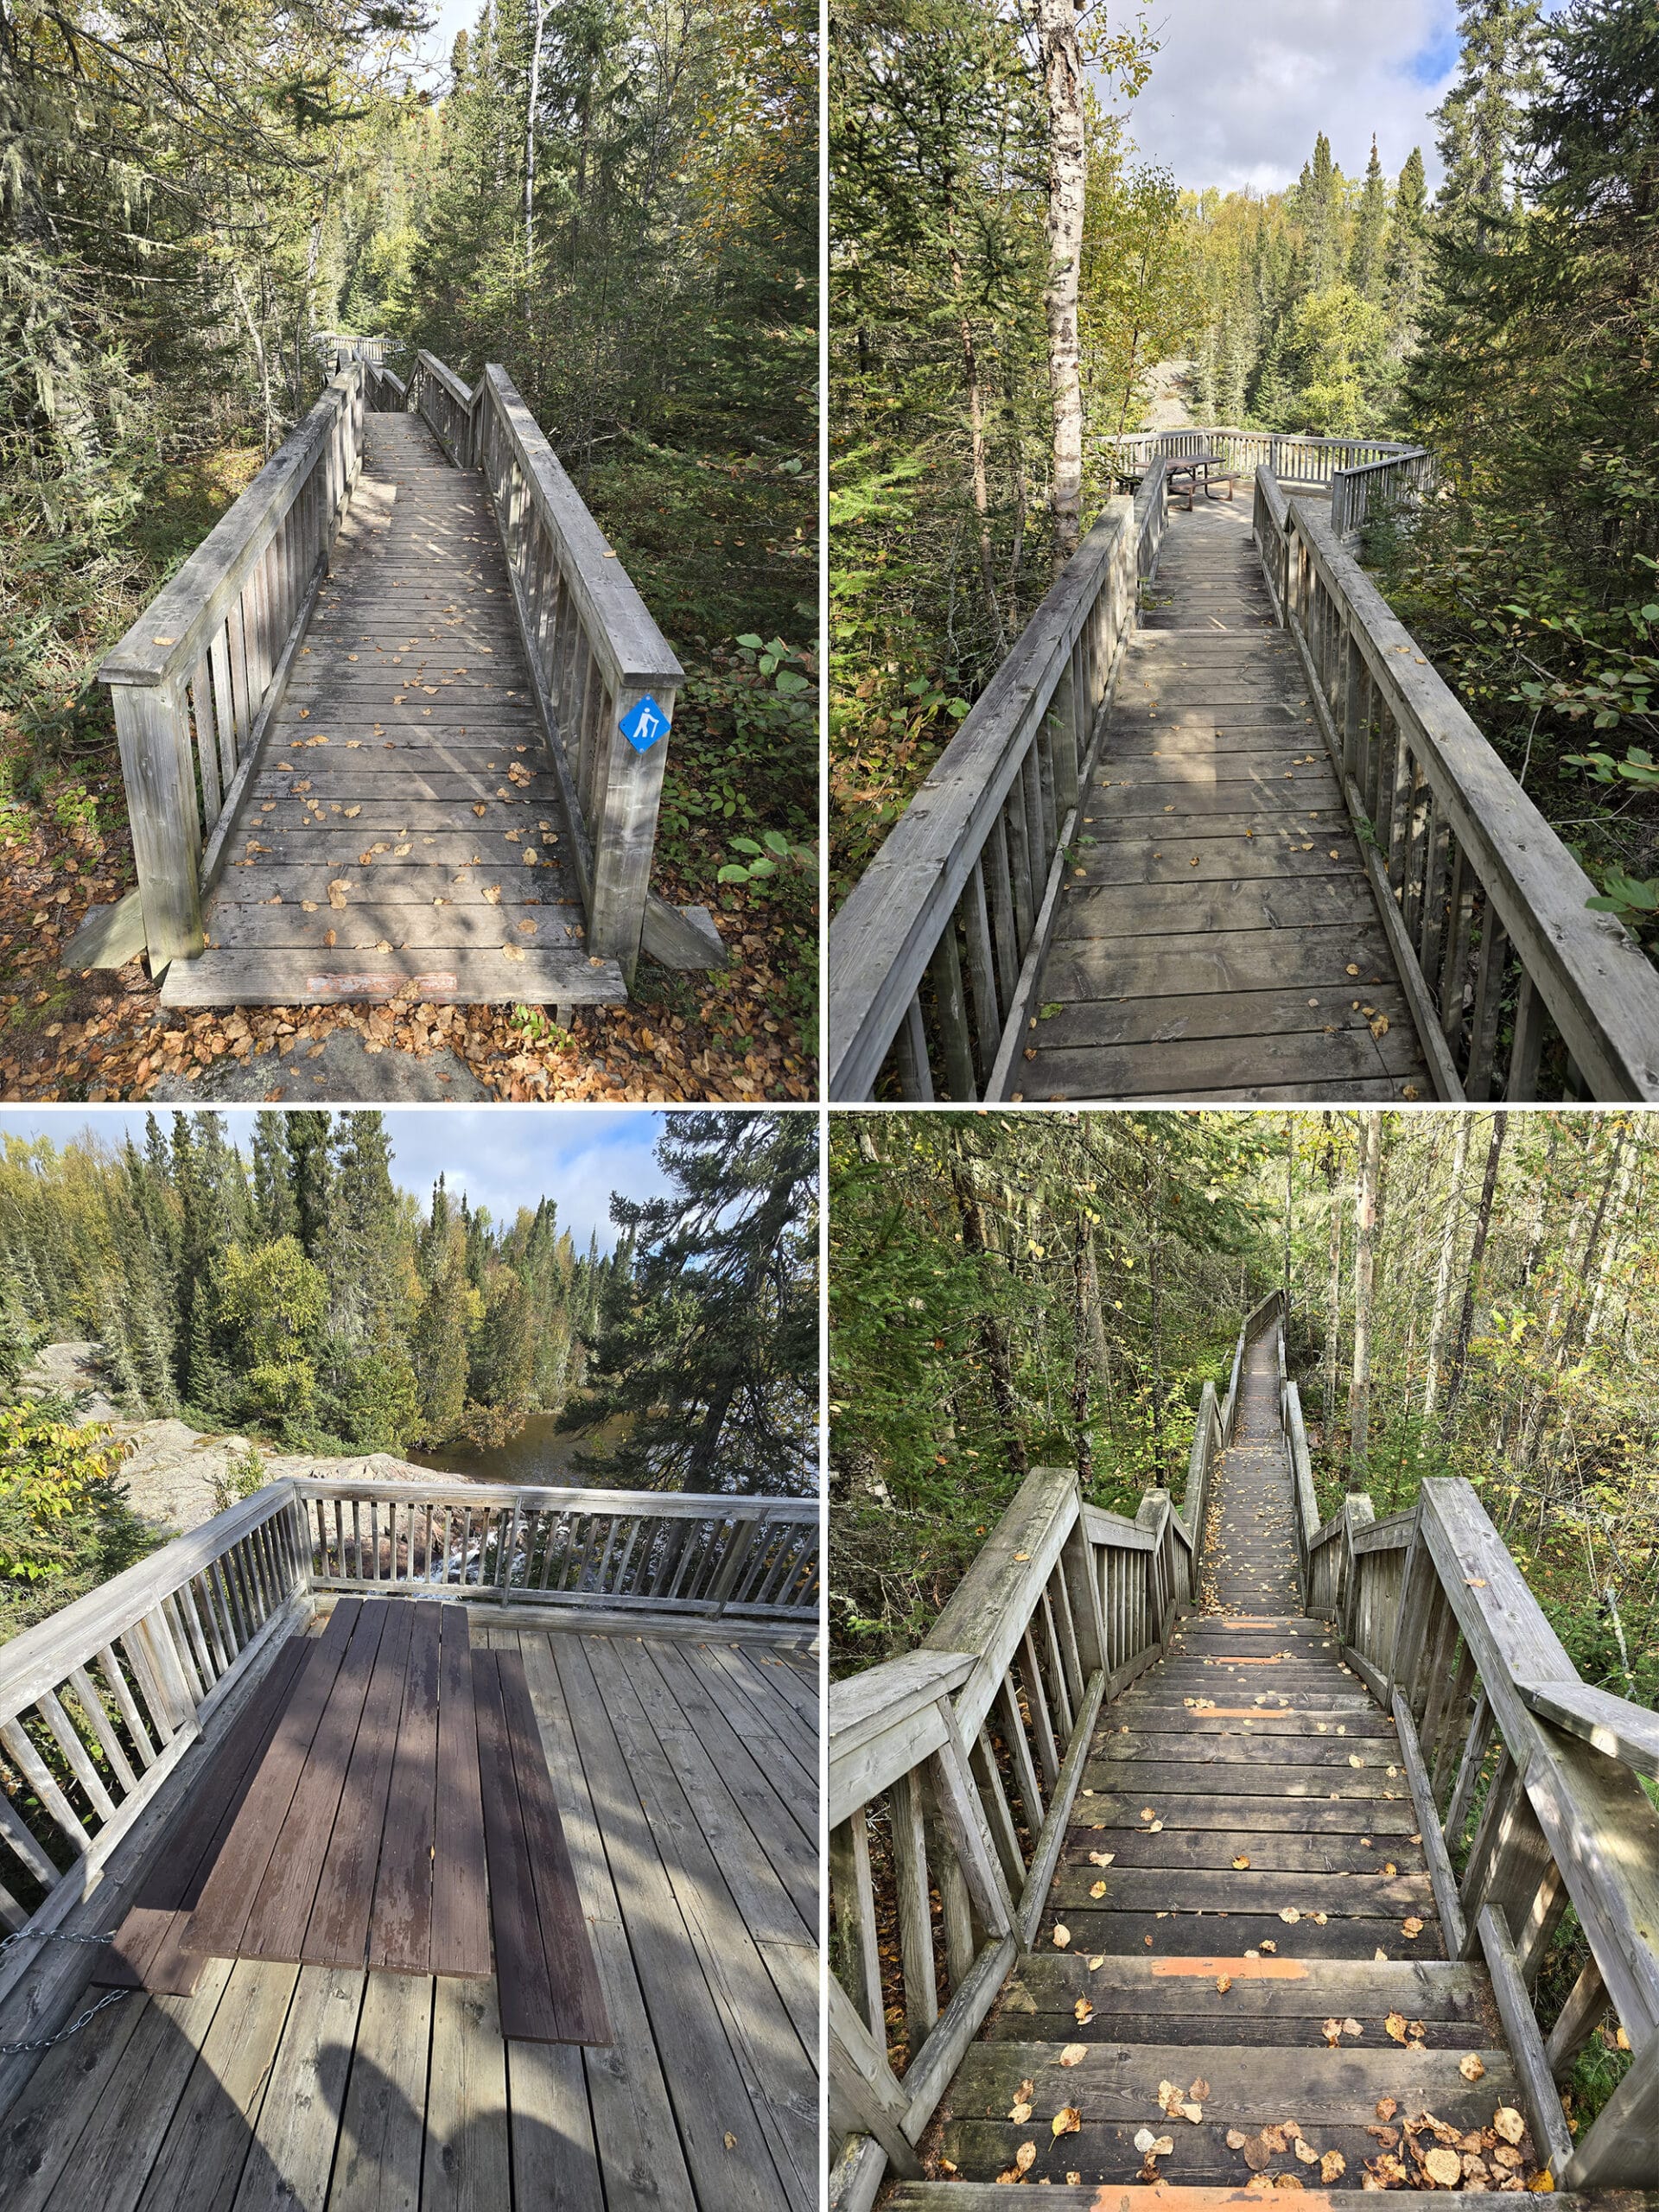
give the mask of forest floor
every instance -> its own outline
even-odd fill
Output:
[[[648,600],[665,583],[673,606],[669,628],[688,670],[664,794],[654,887],[672,902],[708,906],[729,955],[725,969],[683,976],[645,964],[627,1007],[583,1010],[567,1029],[535,1007],[463,1007],[397,1000],[380,1005],[164,1011],[142,959],[117,972],[71,969],[63,952],[90,907],[121,898],[135,881],[121,776],[105,694],[86,672],[257,470],[257,452],[233,446],[168,470],[130,530],[126,587],[88,600],[73,636],[60,621],[53,680],[0,698],[0,1093],[10,1098],[94,1102],[143,1098],[162,1076],[194,1076],[226,1057],[315,1052],[333,1031],[357,1031],[367,1052],[452,1052],[495,1098],[516,1102],[807,1099],[815,1094],[817,899],[806,880],[749,887],[715,881],[733,836],[764,825],[747,706],[753,678],[729,648],[692,627],[709,610],[694,588],[685,524],[695,499],[718,521],[725,487],[705,466],[657,464],[658,499],[644,502],[639,461],[595,503],[651,513],[658,544],[640,527],[616,534]],[[817,823],[803,793],[792,792],[782,822],[792,842],[810,840]],[[793,543],[782,572],[804,592],[809,560]],[[753,513],[755,486],[731,483],[733,515]],[[779,486],[778,528],[799,491]],[[773,563],[783,546],[754,549]]]

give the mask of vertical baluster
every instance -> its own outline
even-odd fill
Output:
[[[944,1062],[945,1096],[957,1101],[972,1101],[978,1096],[974,1053],[956,933],[955,917],[946,920],[927,970],[933,986],[935,1019]]]
[[[1489,895],[1484,899],[1474,1005],[1471,1016],[1468,1065],[1464,1077],[1465,1095],[1471,1101],[1484,1100],[1491,1095],[1498,1025],[1509,950],[1507,935]]]
[[[1034,850],[1027,811],[1024,778],[1014,776],[1001,812],[1007,824],[1016,939],[1016,954],[1013,972],[1016,976],[1034,929],[1037,904],[1041,896],[1039,867]]]
[[[1032,866],[1031,886],[1033,915],[1039,910],[1054,849],[1044,801],[1043,776],[1036,744],[1027,738],[1021,764],[1020,778],[1023,791],[1029,851]]]
[[[1011,998],[1020,965],[1015,931],[1013,882],[1010,867],[1006,809],[999,809],[991,826],[980,864],[987,877],[997,959],[1005,993]]]
[[[1529,974],[1523,968],[1521,971],[1505,1096],[1511,1101],[1534,1100],[1539,1096],[1539,1071],[1547,1010]]]
[[[1002,1017],[996,986],[985,886],[982,864],[976,861],[957,908],[957,916],[963,930],[973,998],[973,1029],[982,1091],[989,1077],[1001,1038]]]
[[[919,996],[912,996],[894,1039],[895,1060],[901,1096],[910,1103],[931,1103],[935,1096],[928,1055],[925,1022]]]

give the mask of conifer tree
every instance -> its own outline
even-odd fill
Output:
[[[1348,271],[1354,287],[1368,300],[1380,298],[1383,287],[1389,226],[1388,196],[1376,140],[1374,135],[1356,222]]]
[[[1543,89],[1541,0],[1459,0],[1460,58],[1459,77],[1434,115],[1445,175],[1436,206],[1457,228],[1471,232],[1477,244],[1484,244],[1510,208],[1516,181],[1516,163],[1525,126],[1526,109]]]

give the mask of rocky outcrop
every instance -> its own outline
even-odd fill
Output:
[[[37,1352],[20,1382],[23,1392],[88,1393],[79,1418],[106,1423],[130,1447],[120,1471],[132,1510],[157,1529],[181,1535],[213,1517],[219,1509],[214,1484],[225,1480],[231,1460],[245,1456],[251,1440],[240,1433],[198,1433],[178,1419],[134,1421],[107,1395],[108,1380],[101,1363],[102,1346],[92,1341],[46,1346]],[[348,1458],[283,1453],[261,1444],[258,1448],[267,1479],[300,1476],[425,1484],[431,1481],[433,1471],[385,1452]]]

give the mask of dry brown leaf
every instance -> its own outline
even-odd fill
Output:
[[[1217,1993],[1226,1994],[1232,1986],[1232,1978],[1227,1974],[1217,1978],[1215,1985]]]
[[[1388,2096],[1377,2101],[1375,2109],[1378,2119],[1385,2122],[1390,2120],[1398,2109],[1397,2101]]]
[[[1088,2045],[1074,2043],[1066,2045],[1063,2048],[1058,2063],[1064,2068],[1074,2067],[1081,2063],[1087,2054]]]
[[[1139,1817],[1144,1821],[1152,1821],[1155,1816],[1155,1808],[1149,1807],[1143,1807],[1141,1810]]]
[[[1074,2018],[1078,2024],[1084,2024],[1094,2017],[1095,2009],[1090,2000],[1086,1996],[1078,1998],[1073,2007]]]
[[[1362,2036],[1363,2032],[1363,2024],[1351,2016],[1345,2018],[1343,2023],[1344,2031],[1353,2037]]]
[[[1228,2131],[1224,2139],[1228,2148],[1236,2151],[1244,2148],[1247,2139],[1242,2132],[1235,2127]]]
[[[1030,2103],[1022,2100],[1015,2102],[1011,2107],[1007,2117],[1017,2125],[1022,2126],[1029,2120],[1033,2108]]]
[[[1288,1906],[1281,1910],[1278,1916],[1282,1922],[1287,1924],[1296,1924],[1300,1922],[1301,1916],[1298,1909]]]
[[[1328,2046],[1335,2046],[1339,2043],[1342,2032],[1342,2023],[1332,2016],[1323,2023],[1324,2039]]]
[[[1294,2149],[1298,2160],[1305,2164],[1316,2163],[1319,2153],[1300,2135],[1294,2139]]]
[[[1106,1867],[1114,1862],[1116,1854],[1111,1853],[1103,1853],[1091,1850],[1088,1855],[1090,1863],[1100,1867]]]
[[[1407,2023],[1403,2015],[1396,2012],[1390,2012],[1386,2017],[1384,2024],[1387,2033],[1394,2040],[1402,2044],[1406,2042]]]
[[[1276,1942],[1271,1939],[1263,1939],[1258,1948],[1260,1952],[1267,1955],[1276,1955]]]
[[[1346,2171],[1346,2160],[1339,2152],[1331,2151],[1323,2154],[1320,2159],[1320,2179],[1327,2186],[1338,2178]]]
[[[1520,2143],[1526,2131],[1526,2124],[1519,2112],[1512,2107],[1500,2107],[1494,2113],[1492,2125],[1497,2133],[1508,2143],[1513,2145]]]
[[[1425,1923],[1421,1918],[1414,1916],[1405,1919],[1402,1923],[1402,1933],[1408,1938],[1414,1938],[1421,1933]]]
[[[1462,2161],[1457,2152],[1437,2146],[1427,2152],[1422,2160],[1424,2169],[1430,2180],[1439,2186],[1450,2189],[1457,2188],[1462,2179]]]
[[[1055,2139],[1065,2133],[1078,2132],[1081,2125],[1081,2115],[1078,2107],[1066,2106],[1057,2112],[1051,2124],[1052,2134]]]
[[[1014,2163],[1015,2171],[1021,2174],[1027,2172],[1036,2159],[1036,2145],[1034,2142],[1020,2145],[1016,2151]]]
[[[1459,2061],[1459,2070],[1463,2078],[1472,2083],[1482,2078],[1486,2069],[1478,2056],[1470,2052]]]
[[[1241,1854],[1234,1857],[1232,1863],[1234,1869],[1241,1871],[1249,1869],[1251,1863],[1249,1856]]]
[[[1207,2101],[1211,2094],[1208,2081],[1200,2076],[1192,2082],[1188,2089],[1187,2094],[1189,2098],[1202,2102]]]
[[[1057,1924],[1052,1932],[1052,1942],[1055,1947],[1063,1949],[1069,1946],[1071,1940],[1071,1931],[1064,1924]]]

